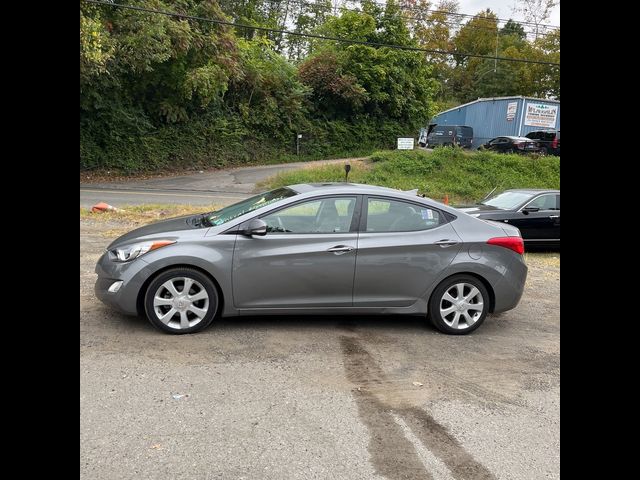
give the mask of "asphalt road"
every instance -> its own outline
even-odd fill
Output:
[[[312,165],[331,163],[347,163],[347,158],[338,160],[326,160],[315,162],[301,162],[284,164],[226,169],[194,174],[134,181],[117,181],[106,183],[80,183],[80,207],[90,207],[99,202],[105,202],[114,206],[156,203],[203,205],[224,205],[236,202],[249,196],[256,191],[256,184],[275,174]]]
[[[469,336],[448,336],[439,333],[418,317],[254,317],[221,319],[199,334],[173,337],[155,330],[145,319],[123,316],[104,307],[93,295],[94,264],[110,240],[124,229],[122,225],[87,219],[81,221],[80,290],[80,401],[81,479],[118,479],[426,479],[445,480],[510,479],[559,479],[559,262],[539,255],[529,255],[529,276],[522,301],[515,310],[488,318],[482,327]]]

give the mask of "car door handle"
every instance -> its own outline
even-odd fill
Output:
[[[559,215],[550,215],[549,218],[552,219],[556,219],[560,217]]]
[[[337,255],[340,255],[348,252],[354,250],[354,247],[342,245],[338,245],[330,248],[326,251],[333,253]]]
[[[459,242],[455,240],[444,239],[442,240],[436,241],[435,244],[440,246],[440,247],[444,248],[458,244]]]

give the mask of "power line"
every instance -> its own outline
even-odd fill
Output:
[[[433,24],[444,24],[453,27],[466,28],[476,30],[483,30],[494,31],[498,28],[500,23],[509,22],[500,19],[480,16],[474,18],[491,21],[496,20],[496,28],[488,26],[470,24],[470,22],[464,23],[439,19],[430,19],[425,16],[421,17],[411,16],[407,15],[395,14],[400,18]],[[333,11],[337,9],[349,12],[360,12],[363,10],[348,8],[344,6],[334,7],[326,4],[322,4],[301,0],[289,0],[288,3],[292,3],[296,5],[315,7],[327,11]],[[553,32],[538,32],[525,30],[523,26],[523,31],[525,35],[530,36],[544,37],[553,34]],[[281,5],[283,0],[262,0],[266,3]],[[518,21],[511,20],[511,22],[520,25]],[[399,6],[400,11],[404,12],[403,8]],[[231,8],[228,4],[224,6]],[[430,11],[424,9],[421,11]],[[376,5],[380,5],[374,2]]]
[[[325,36],[307,33],[303,33],[280,29],[242,24],[220,20],[165,11],[130,5],[124,5],[98,0],[82,0],[89,3],[157,14],[191,20],[200,21],[240,28],[244,28],[269,32],[278,33],[338,42],[401,50],[417,51],[435,54],[449,55],[507,61],[534,64],[538,64],[554,66],[560,66],[559,63],[531,60],[463,53],[459,52],[428,49],[417,47],[363,41],[338,37]]]
[[[457,16],[466,16],[479,19],[496,20],[496,24],[511,22],[521,26],[530,22],[521,22],[511,19],[507,20],[496,18],[491,18],[479,15],[461,14],[453,12],[425,9],[418,9],[418,7],[405,7],[398,5],[400,12],[413,11],[419,13],[427,12],[440,13]],[[421,21],[433,24],[440,23],[455,27],[464,27],[473,29],[496,30],[493,28],[480,25],[471,25],[469,22],[465,23],[436,19],[429,19],[424,16],[420,17],[398,14],[397,16],[404,19]],[[344,5],[334,7],[330,5],[302,0],[288,0],[288,3],[292,3],[300,6],[304,5],[317,8],[321,10],[332,11],[338,9],[342,11],[355,12],[362,11],[355,8],[348,8]],[[539,37],[550,35],[554,32],[547,33],[543,32],[536,33],[534,30],[525,30],[523,26],[524,33],[529,36],[537,35]],[[284,0],[263,0],[265,3],[276,4],[280,5]],[[538,29],[545,30],[545,25],[539,24]],[[384,4],[376,2],[371,2],[379,6],[384,6]],[[546,27],[560,28],[553,26],[547,25]],[[347,0],[347,2],[354,0]]]
[[[397,5],[402,9],[413,11],[437,13],[440,13],[451,16],[456,16],[470,18],[486,18],[481,15],[477,15],[453,12],[445,11],[444,10],[426,9],[415,7]],[[505,19],[497,18],[498,21],[502,22],[506,22],[511,21],[519,24],[532,26],[553,28],[560,28],[559,26],[548,24],[537,24],[537,26],[534,22],[522,21],[518,21],[511,19]],[[386,6],[386,3],[378,2],[371,0],[375,4],[381,6]]]

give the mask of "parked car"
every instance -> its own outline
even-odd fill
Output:
[[[200,331],[218,317],[251,314],[411,314],[428,316],[437,328],[449,334],[466,334],[476,329],[490,312],[502,312],[516,307],[522,294],[528,270],[523,259],[524,245],[518,229],[507,224],[482,221],[446,205],[407,192],[366,185],[339,183],[335,184],[301,184],[275,189],[213,212],[165,220],[129,232],[112,242],[97,263],[96,297],[127,314],[145,314],[153,325],[166,332],[179,334]]]
[[[479,149],[489,150],[501,153],[539,153],[541,149],[537,142],[525,137],[509,136],[501,136],[493,139],[482,145]]]
[[[560,156],[560,130],[543,130],[539,131],[533,131],[526,134],[527,138],[537,141],[541,148],[541,153],[552,155]]]
[[[560,190],[514,189],[505,191],[479,203],[472,207],[458,209],[477,218],[496,221],[512,225],[518,228],[526,245],[553,246],[560,246]]]
[[[441,146],[451,146],[456,145],[465,148],[473,148],[473,128],[468,126],[448,125],[437,125],[433,126],[429,126],[429,130],[426,139],[426,147],[433,148]]]

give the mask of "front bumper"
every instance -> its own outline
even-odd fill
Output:
[[[106,251],[97,262],[95,270],[98,276],[94,290],[97,298],[107,305],[123,313],[130,315],[138,315],[137,304],[138,295],[144,283],[151,273],[146,262],[140,258],[127,263],[120,263],[111,261]],[[121,281],[123,282],[117,292],[111,292],[107,289],[116,281]]]

